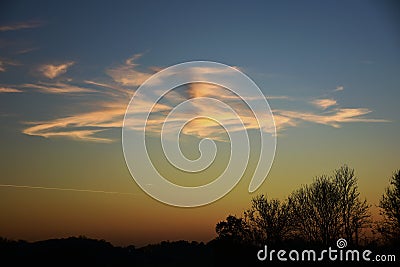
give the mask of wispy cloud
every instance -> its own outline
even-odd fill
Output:
[[[260,126],[255,117],[254,114],[242,100],[242,99],[230,91],[216,85],[204,83],[192,83],[182,92],[170,92],[165,95],[169,105],[160,108],[164,108],[162,115],[149,117],[146,130],[156,134],[160,134],[162,125],[166,122],[166,118],[170,111],[178,104],[190,98],[185,107],[178,112],[175,112],[173,118],[169,117],[168,126],[163,131],[177,132],[182,128],[182,134],[195,136],[201,138],[210,138],[221,141],[226,141],[226,131],[232,132],[245,130],[260,129]],[[268,120],[266,117],[261,130],[269,133],[273,133],[273,123],[268,124]],[[209,98],[217,100],[225,104],[232,109],[229,109],[224,105],[217,102],[210,104]],[[134,129],[141,130],[140,125],[136,128],[135,122],[133,120],[128,124]],[[247,98],[246,101],[258,100],[258,98]],[[231,113],[235,111],[240,120]],[[201,119],[191,120],[196,117]]]
[[[40,66],[38,70],[46,77],[50,79],[53,79],[62,74],[66,73],[69,67],[75,64],[73,63],[75,62],[71,61],[69,62],[63,63],[58,65],[48,64]]]
[[[0,72],[5,72],[7,70],[8,66],[16,66],[20,65],[19,63],[14,61],[8,60],[0,60]]]
[[[115,141],[106,135],[102,134],[109,130],[121,128],[127,105],[134,91],[126,89],[127,85],[135,86],[139,85],[150,76],[153,71],[140,71],[136,69],[140,66],[135,62],[141,55],[136,55],[127,59],[122,66],[107,70],[108,74],[112,77],[113,82],[101,82],[89,80],[83,82],[91,88],[82,87],[59,82],[55,83],[48,83],[26,84],[22,87],[34,88],[46,93],[75,93],[88,92],[105,94],[108,98],[101,102],[93,102],[89,104],[95,108],[91,111],[82,112],[56,119],[45,121],[28,122],[29,127],[23,130],[24,134],[48,138],[61,137],[84,141],[108,143]],[[163,100],[155,105],[151,114],[147,121],[147,132],[159,135],[169,113],[180,103],[191,98],[203,98],[203,100],[191,102],[189,108],[178,114],[169,122],[170,130],[180,129],[184,125],[183,134],[195,136],[201,138],[213,138],[217,140],[225,141],[221,136],[225,134],[225,129],[221,125],[233,131],[243,130],[242,123],[245,130],[256,129],[271,133],[274,125],[263,125],[262,130],[253,113],[239,97],[228,90],[215,85],[204,83],[193,83],[177,90],[171,91],[164,96]],[[331,98],[324,98],[309,101],[323,110],[319,112],[301,111],[282,109],[273,110],[276,129],[278,134],[290,127],[296,127],[305,122],[327,125],[338,128],[344,123],[361,122],[388,122],[383,119],[371,119],[366,116],[373,111],[366,108],[340,108],[336,100]],[[231,111],[217,105],[212,105],[203,97],[208,97],[219,100],[232,108],[238,115],[242,122],[241,124],[233,117]],[[134,112],[141,113],[146,112],[148,107],[154,105],[145,99],[135,103]],[[208,119],[200,119],[192,120],[193,117],[211,114],[220,124]],[[192,75],[206,75],[214,71],[211,69],[198,69],[199,73],[188,73]],[[295,100],[286,96],[269,96],[268,99]],[[141,130],[142,125],[136,125],[134,120],[129,122],[131,128]],[[246,101],[258,101],[249,97]]]
[[[112,139],[103,137],[95,136],[100,132],[105,130],[122,126],[122,118],[125,113],[126,104],[108,103],[103,103],[98,110],[78,114],[62,118],[60,118],[48,121],[31,122],[27,123],[34,125],[23,130],[23,133],[34,136],[39,136],[47,138],[56,137],[65,137],[80,140],[105,143],[114,141]]]
[[[59,137],[91,142],[109,143],[115,141],[108,137],[99,137],[99,134],[108,130],[122,127],[123,116],[125,115],[126,107],[130,99],[134,92],[125,88],[121,88],[120,86],[103,82],[98,82],[90,80],[84,80],[85,84],[106,89],[104,90],[97,90],[85,87],[77,86],[59,82],[55,83],[48,83],[26,84],[22,86],[40,90],[41,92],[58,94],[69,93],[84,93],[88,92],[93,93],[104,94],[107,98],[106,100],[87,103],[96,108],[88,112],[82,112],[56,119],[45,121],[40,121],[26,122],[30,126],[23,130],[23,133],[33,136],[40,136],[46,138],[52,138]]]
[[[115,141],[110,138],[104,137],[99,137],[98,134],[103,131],[122,127],[122,123],[126,108],[130,98],[126,96],[126,91],[119,90],[119,88],[106,84],[90,81],[86,81],[87,83],[112,89],[115,94],[108,95],[111,99],[107,102],[100,102],[93,105],[97,109],[89,112],[79,113],[67,117],[46,121],[28,122],[33,125],[23,130],[23,133],[34,136],[39,136],[47,138],[59,137],[63,137],[86,141],[97,142],[110,142]],[[185,100],[184,96],[177,92],[172,92],[166,95],[167,103],[157,103],[152,110],[155,116],[151,116],[147,122],[148,127],[146,128],[149,133],[158,134],[162,131],[160,127],[166,119],[166,115],[171,111],[174,106],[169,104],[179,98],[181,102]],[[184,128],[184,134],[194,135],[200,137],[218,136],[222,129],[213,125],[213,127],[204,127],[211,126],[203,121],[195,121]],[[213,107],[211,112],[220,118],[221,124],[233,126],[231,117],[227,116],[225,112],[217,107]],[[208,102],[198,102],[194,108],[201,114],[205,114],[211,110]],[[146,111],[145,107],[153,104],[145,100],[135,103],[135,112],[140,113]],[[243,119],[248,128],[256,128],[255,121],[250,113],[243,114]],[[182,113],[175,119],[174,123],[178,126],[187,121],[188,117],[193,116],[191,113]],[[133,120],[130,124],[132,128],[138,127]],[[201,86],[197,84],[191,87],[190,90],[199,90],[192,87]]]
[[[309,112],[291,111],[287,110],[274,110],[274,114],[284,117],[288,120],[293,120],[293,122],[296,126],[300,121],[312,122],[314,123],[328,125],[337,128],[341,127],[342,123],[359,122],[389,122],[388,120],[380,119],[374,119],[362,117],[372,112],[371,110],[366,108],[337,108],[328,113],[318,114],[313,113]]]
[[[112,140],[108,138],[104,138],[96,137],[94,135],[102,130],[86,130],[64,131],[35,131],[35,129],[29,128],[22,132],[28,135],[32,135],[41,136],[46,138],[61,137],[65,137],[77,140],[82,140],[96,142],[107,143],[112,142]]]
[[[6,87],[0,87],[0,93],[19,93],[23,92],[22,90],[14,88]]]
[[[108,94],[118,97],[120,93],[124,94],[130,98],[133,95],[134,91],[129,89],[123,88],[121,86],[115,85],[110,84],[102,82],[103,83],[99,82],[88,80],[83,81],[87,84],[97,86],[97,87],[101,87],[107,89],[112,89],[108,91]]]
[[[265,97],[269,100],[288,100],[292,99],[288,96],[281,95],[278,95],[274,96],[267,96]]]
[[[19,22],[6,25],[0,25],[0,32],[11,31],[26,29],[37,28],[43,26],[44,23],[40,21],[34,20],[33,21]]]
[[[154,74],[154,70],[144,71],[138,70],[137,67],[140,66],[134,62],[143,55],[137,54],[127,59],[123,65],[108,69],[106,72],[114,81],[124,86],[137,86],[141,85],[144,81]]]
[[[337,101],[333,99],[317,99],[310,102],[317,107],[325,110],[326,109],[333,106],[337,105]]]
[[[343,91],[344,90],[344,86],[340,86],[342,85],[338,86],[337,86],[334,91],[336,92],[337,91]]]
[[[40,49],[37,47],[33,47],[29,48],[21,49],[15,52],[15,53],[19,55],[22,54],[30,53],[31,52]]]
[[[125,65],[129,66],[133,66],[134,67],[138,65],[138,64],[135,63],[136,60],[143,56],[143,54],[139,53],[140,54],[136,54],[129,58],[125,60]]]
[[[37,89],[41,92],[43,93],[58,94],[79,93],[85,93],[96,92],[95,90],[78,86],[60,82],[52,83],[48,83],[40,82],[36,84],[23,84],[22,87],[26,88],[30,88]]]
[[[285,96],[268,96],[266,97],[261,95],[260,97],[254,96],[240,97],[235,94],[229,90],[228,90],[216,85],[205,83],[195,83],[190,87],[189,94],[190,96],[195,98],[196,97],[206,97],[217,98],[224,101],[229,100],[235,100],[242,99],[246,101],[259,100],[263,100],[264,98],[271,99],[289,99],[289,97]]]
[[[295,127],[299,125],[300,123],[300,121],[296,120],[293,118],[286,116],[284,116],[275,111],[273,111],[274,120],[275,122],[276,132],[279,133],[283,132],[286,129],[290,127]]]
[[[105,87],[114,90],[115,94],[108,94],[112,98],[107,102],[96,103],[97,110],[77,114],[70,116],[47,121],[29,122],[34,125],[27,128],[22,132],[29,135],[40,136],[47,138],[63,137],[86,141],[107,143],[115,140],[105,137],[99,137],[98,134],[104,131],[122,127],[122,121],[130,98],[126,96],[126,92],[105,84],[87,81],[87,83]],[[177,104],[187,99],[186,95],[193,97],[210,97],[218,99],[227,104],[238,114],[246,130],[260,129],[260,126],[256,120],[252,111],[235,95],[236,99],[225,90],[209,84],[194,83],[190,85],[185,93],[173,91],[165,95],[166,103],[157,103],[154,107],[152,115],[147,121],[146,131],[157,135],[161,133],[162,126],[165,122],[166,117]],[[280,133],[289,127],[299,126],[303,122],[309,122],[331,126],[337,128],[341,127],[343,123],[360,122],[388,122],[383,119],[373,119],[364,117],[372,111],[365,108],[335,108],[327,112],[317,113],[278,109],[273,111],[276,130]],[[238,131],[243,130],[242,125],[232,117],[231,113],[222,107],[210,104],[207,100],[192,102],[192,107],[176,115],[166,130],[175,131],[194,117],[210,114],[222,125],[232,131]],[[226,130],[212,120],[204,119],[196,119],[187,124],[182,130],[184,134],[204,138],[214,138],[215,140],[226,141],[223,136]],[[135,103],[135,112],[139,113],[144,112],[151,103],[144,101]],[[136,125],[134,120],[129,122],[131,128],[141,130],[141,125]],[[271,133],[273,125],[267,125],[261,130]]]

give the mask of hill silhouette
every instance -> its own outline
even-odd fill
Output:
[[[29,242],[21,240],[17,241],[10,240],[3,238],[0,239],[0,262],[5,263],[11,266],[33,265],[44,266],[71,266],[75,265],[102,266],[206,266],[210,266],[212,262],[212,254],[210,248],[205,244],[194,241],[190,242],[186,241],[176,241],[174,242],[164,241],[158,244],[153,244],[138,248],[132,245],[125,247],[114,246],[110,243],[104,240],[91,239],[83,236],[78,237],[73,237],[57,239],[52,239],[34,242]]]
[[[229,240],[214,239],[207,243],[193,241],[191,242],[182,240],[173,242],[165,241],[158,244],[152,244],[139,248],[132,245],[124,247],[115,246],[104,240],[91,239],[83,236],[30,242],[21,240],[17,241],[0,238],[0,265],[5,266],[73,266],[77,265],[100,266],[236,266],[240,265],[247,266],[263,266],[273,263],[274,266],[304,266],[321,264],[321,262],[298,262],[294,261],[280,262],[258,261],[256,255],[260,248],[253,245],[240,243]],[[306,249],[327,249],[323,247],[308,246],[304,243],[292,242],[272,247],[277,250],[282,249],[295,249],[299,250]],[[386,254],[390,253],[398,256],[398,248],[383,246],[368,247],[376,253]],[[366,262],[351,262],[352,265],[364,266]],[[324,261],[324,265],[334,265],[339,262]],[[385,262],[386,265],[396,266],[396,262]]]

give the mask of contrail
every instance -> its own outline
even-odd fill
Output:
[[[68,188],[48,187],[36,186],[20,185],[4,184],[0,184],[0,187],[17,188],[36,189],[52,190],[65,191],[82,192],[97,193],[114,194],[133,195],[137,195],[134,193],[125,192],[107,191],[98,190],[80,189]]]

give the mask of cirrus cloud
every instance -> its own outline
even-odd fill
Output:
[[[339,91],[343,91],[344,90],[344,86],[337,86],[335,90],[334,91],[334,92]]]
[[[273,110],[274,114],[284,117],[288,120],[293,120],[296,125],[301,121],[327,125],[337,128],[341,128],[342,123],[359,122],[389,122],[388,120],[382,119],[374,119],[362,117],[372,112],[370,109],[364,108],[338,108],[328,113],[318,114],[310,112],[305,112],[285,110]]]
[[[333,99],[315,99],[317,100],[313,100],[311,103],[317,107],[318,107],[325,110],[326,109],[333,106],[337,105],[337,101]]]
[[[22,90],[14,88],[6,87],[0,87],[0,93],[19,93],[23,92]]]
[[[138,65],[134,62],[142,56],[142,54],[137,54],[127,59],[123,65],[108,69],[106,72],[114,81],[124,86],[138,86],[142,84],[146,80],[153,75],[154,71],[150,70],[151,71],[141,71],[137,69]]]
[[[111,138],[101,136],[100,134],[112,129],[121,128],[127,105],[134,91],[125,88],[124,86],[138,86],[146,79],[152,75],[153,70],[139,72],[136,60],[142,55],[138,54],[126,60],[123,65],[106,70],[107,74],[114,80],[110,83],[87,80],[83,82],[89,86],[102,89],[101,91],[90,88],[82,87],[59,82],[55,83],[46,83],[26,84],[22,86],[37,89],[42,92],[58,94],[67,93],[80,93],[85,92],[100,93],[107,97],[103,102],[96,101],[89,103],[94,109],[90,111],[81,112],[47,121],[26,122],[30,126],[22,131],[28,135],[48,138],[61,137],[84,141],[108,143],[115,141]],[[154,105],[152,115],[148,118],[146,131],[153,134],[160,134],[165,119],[174,107],[189,98],[208,97],[215,98],[229,105],[240,117],[246,130],[256,129],[271,133],[274,126],[279,134],[289,127],[296,127],[305,122],[325,125],[337,128],[341,127],[344,123],[362,122],[366,123],[377,122],[389,122],[383,119],[374,119],[366,117],[373,111],[367,108],[341,108],[335,99],[330,98],[316,99],[310,102],[323,110],[318,112],[277,109],[273,110],[275,125],[268,125],[262,130],[248,106],[239,97],[228,90],[212,84],[202,83],[193,83],[182,89],[171,91],[164,96],[163,100]],[[198,115],[205,114],[212,114],[217,117],[220,125],[228,125],[231,130],[244,130],[224,109],[211,105],[206,101],[197,101],[193,103],[193,109],[189,109],[175,117],[171,126],[181,127],[196,111]],[[224,128],[209,120],[199,119],[187,124],[182,130],[184,134],[202,138],[212,138],[222,141],[221,134],[225,134]],[[134,111],[139,113],[146,112],[148,107],[153,105],[144,98],[141,103],[137,102]],[[286,96],[268,96],[272,99],[296,101],[294,99]],[[195,75],[206,75],[213,70],[200,69],[195,73],[189,73]],[[140,125],[136,125],[134,121],[130,122],[131,127],[141,129]],[[250,98],[245,101],[258,101]]]
[[[23,84],[22,87],[29,88],[38,89],[40,92],[45,93],[56,94],[77,93],[83,93],[96,92],[96,91],[91,89],[65,83],[60,82],[54,83],[48,83],[40,82],[36,84]]]
[[[61,75],[67,72],[68,68],[75,64],[73,61],[69,61],[71,62],[68,62],[56,65],[51,64],[47,64],[43,65],[38,68],[39,72],[40,72],[46,77],[50,79],[53,79],[60,75]]]
[[[44,24],[43,22],[35,20],[31,20],[33,21],[19,22],[13,23],[5,25],[0,25],[0,32],[11,31],[19,30],[24,29],[28,29],[40,27]]]

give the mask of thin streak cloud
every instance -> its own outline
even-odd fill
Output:
[[[15,52],[17,55],[25,54],[35,51],[39,49],[38,47],[34,47],[32,48],[28,48],[19,50]]]
[[[132,90],[123,88],[119,86],[102,83],[89,80],[87,80],[83,81],[87,84],[93,85],[98,87],[107,88],[105,89],[110,89],[112,90],[108,91],[111,95],[116,96],[120,96],[119,93],[126,94],[124,95],[129,96],[129,98],[133,95],[134,91]],[[115,92],[116,91],[118,92]]]
[[[22,90],[8,87],[0,87],[0,93],[19,93],[23,92]]]
[[[335,90],[334,91],[334,92],[339,91],[343,91],[344,90],[344,86],[337,86]]]
[[[10,31],[14,31],[18,30],[27,29],[37,28],[43,26],[44,23],[40,21],[27,21],[25,22],[19,22],[6,25],[0,25],[0,32]]]
[[[0,60],[0,72],[5,72],[8,68],[8,66],[16,66],[21,65],[17,62],[8,60]]]
[[[97,137],[96,134],[105,130],[122,126],[122,118],[125,113],[125,104],[120,105],[118,104],[104,104],[100,109],[95,111],[77,114],[71,116],[43,122],[29,122],[34,125],[23,130],[23,133],[32,136],[39,136],[47,138],[58,137],[65,137],[77,140],[106,143],[113,142],[112,139],[104,137]]]
[[[36,89],[43,93],[56,94],[78,93],[87,93],[96,92],[96,90],[91,89],[73,85],[65,83],[59,82],[53,83],[49,83],[39,82],[41,83],[33,84],[23,84],[22,87]]]
[[[311,122],[314,123],[328,125],[336,128],[340,128],[342,123],[359,122],[389,122],[388,120],[382,119],[373,119],[362,117],[368,114],[372,112],[372,111],[366,108],[338,108],[328,113],[318,114],[308,112],[304,112],[284,110],[273,110],[274,114],[284,117],[288,120]],[[299,123],[295,123],[296,125]]]
[[[279,95],[275,96],[267,96],[265,97],[269,100],[289,100],[290,98],[289,96]]]

